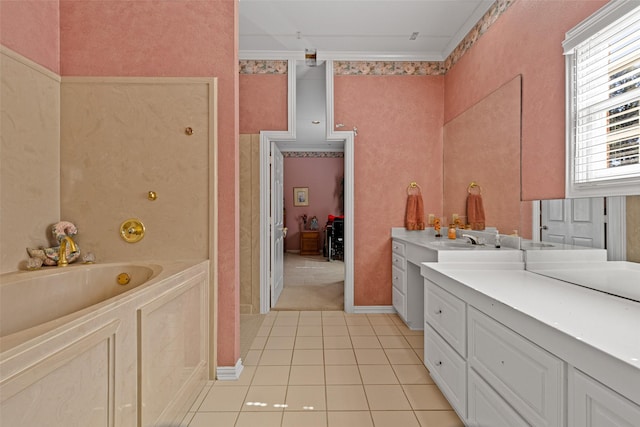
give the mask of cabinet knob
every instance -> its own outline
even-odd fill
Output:
[[[438,315],[442,314],[442,310],[440,309],[439,309],[435,311],[435,314]]]
[[[440,366],[443,364],[441,363],[443,362],[439,361],[435,363],[436,366]]]

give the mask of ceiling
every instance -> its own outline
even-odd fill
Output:
[[[239,0],[239,46],[241,59],[284,59],[288,57],[303,57],[305,48],[317,49],[317,59],[370,60],[404,60],[443,61],[491,6],[495,0],[251,0]],[[419,33],[415,40],[409,40],[413,32]]]

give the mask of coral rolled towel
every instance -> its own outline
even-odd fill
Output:
[[[483,204],[482,196],[478,194],[469,194],[467,200],[467,220],[472,230],[485,230],[485,214]]]
[[[422,196],[419,194],[415,195],[408,195],[406,209],[405,224],[406,230],[425,230],[425,219],[423,203]]]

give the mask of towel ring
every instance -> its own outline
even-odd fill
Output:
[[[411,182],[407,188],[407,194],[409,195],[411,194],[411,190],[413,190],[417,189],[419,195],[420,193],[421,195],[421,187],[415,182]]]
[[[468,193],[472,195],[472,191],[470,191],[474,188],[476,188],[478,189],[478,193],[476,194],[481,194],[482,192],[481,186],[475,182],[471,182],[468,187]]]

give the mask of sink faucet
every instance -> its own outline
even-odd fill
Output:
[[[75,243],[72,238],[68,236],[64,236],[60,242],[58,266],[63,267],[68,266],[68,262],[66,252],[67,246],[70,246],[70,253],[77,252],[77,247]]]
[[[467,234],[462,234],[463,239],[464,238],[468,238],[473,246],[478,244],[478,239],[474,236]]]

